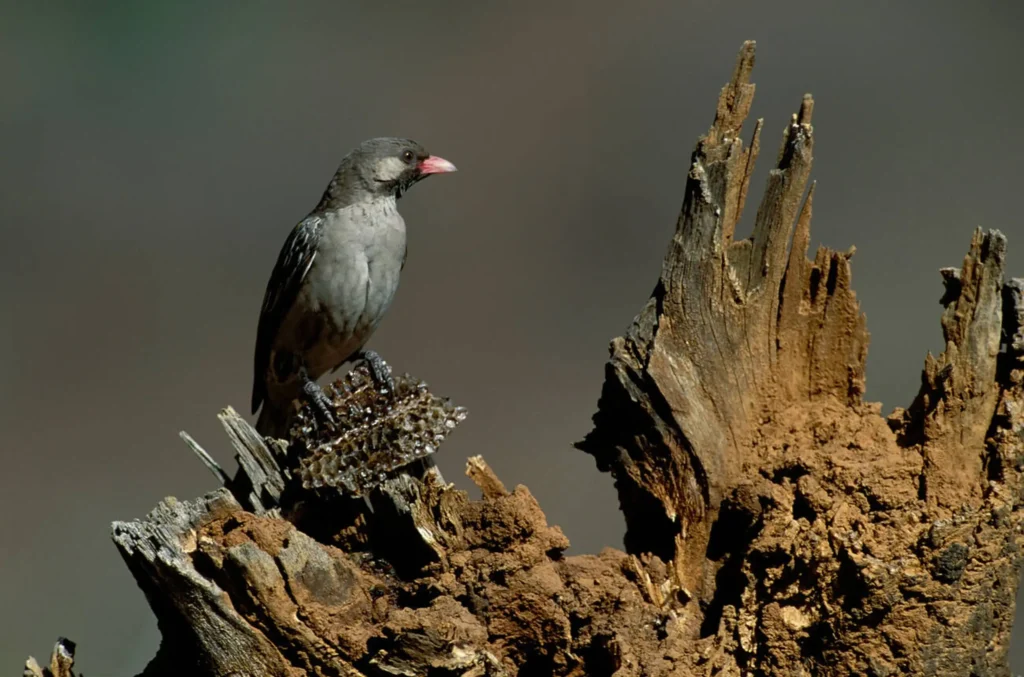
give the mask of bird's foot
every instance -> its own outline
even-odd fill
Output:
[[[392,378],[390,366],[381,358],[379,354],[371,350],[366,350],[361,353],[361,357],[368,366],[372,376],[382,394],[389,395],[393,395],[395,391],[394,382]]]
[[[310,404],[314,413],[314,419],[327,428],[336,428],[336,422],[332,411],[334,407],[332,403],[323,390],[316,382],[308,378],[304,378],[303,392]]]

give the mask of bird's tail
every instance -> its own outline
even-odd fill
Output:
[[[278,439],[288,439],[288,436],[293,408],[290,402],[280,405],[268,399],[262,403],[260,414],[255,425],[255,430],[263,436]]]

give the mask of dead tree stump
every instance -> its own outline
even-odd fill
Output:
[[[188,437],[190,443],[226,486],[194,502],[166,499],[145,519],[114,524],[114,539],[158,619],[164,642],[143,676],[173,675],[574,675],[1008,675],[1006,659],[1019,572],[1024,454],[1024,281],[1003,279],[1005,237],[976,230],[961,268],[944,269],[943,354],[926,358],[920,393],[909,407],[883,419],[879,405],[863,402],[867,328],[851,286],[850,256],[821,247],[809,261],[813,101],[807,96],[786,130],[750,239],[733,238],[759,148],[760,120],[746,148],[740,135],[753,98],[754,43],[746,43],[719,102],[713,125],[693,153],[679,221],[653,295],[622,338],[614,339],[594,429],[578,446],[614,477],[627,522],[626,551],[564,557],[569,540],[545,516],[525,486],[508,490],[478,456],[466,468],[483,495],[477,500],[443,482],[429,456],[464,414],[406,377],[400,380],[401,402],[380,402],[357,369],[332,391],[346,427],[339,438],[300,423],[290,444],[263,440],[230,409],[221,415],[239,457],[239,473],[231,479]],[[62,640],[47,671],[32,661],[25,674],[70,676],[73,645]]]

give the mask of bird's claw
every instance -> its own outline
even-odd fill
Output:
[[[384,394],[393,395],[395,391],[394,383],[389,365],[375,351],[367,350],[362,353],[362,358],[369,368],[373,379]]]
[[[336,422],[332,412],[333,404],[323,391],[318,384],[311,380],[307,380],[304,384],[303,389],[306,396],[312,408],[314,415],[314,421],[318,421],[327,427],[332,429],[336,427]]]

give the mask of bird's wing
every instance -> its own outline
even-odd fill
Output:
[[[266,289],[258,325],[254,361],[254,378],[252,396],[252,412],[256,413],[266,394],[265,385],[266,373],[274,341],[285,316],[289,311],[314,260],[323,229],[323,220],[317,216],[309,216],[293,229],[282,248]]]

